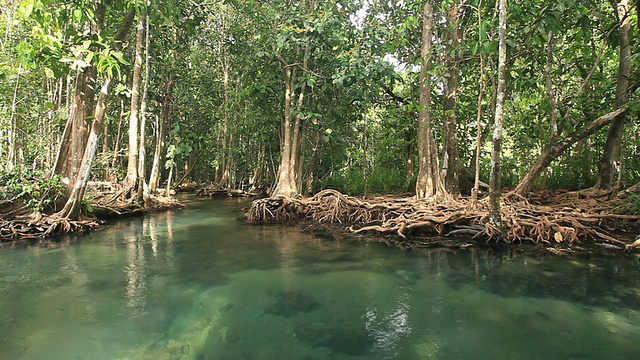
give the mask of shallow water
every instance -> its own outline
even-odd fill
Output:
[[[239,208],[248,204],[232,200],[187,199],[187,209],[122,220],[82,239],[35,245],[4,245],[0,249],[0,359],[321,359],[636,359],[640,357],[640,258],[598,259],[537,258],[499,255],[478,251],[420,253],[403,251],[378,243],[338,242],[309,235],[291,227],[241,225]]]

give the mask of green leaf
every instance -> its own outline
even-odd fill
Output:
[[[73,18],[76,22],[80,22],[82,18],[82,10],[78,9],[74,9],[73,12]]]
[[[33,11],[34,7],[34,0],[25,0],[20,3],[18,10],[18,14],[21,18],[25,19],[29,18],[29,17]]]
[[[45,69],[44,67],[45,76],[50,79],[54,78],[55,76],[53,70],[47,67]]]
[[[130,65],[128,64],[130,63],[125,60],[122,52],[119,52],[115,51],[117,52],[112,52],[111,55],[119,61],[117,62],[119,62],[124,65]]]

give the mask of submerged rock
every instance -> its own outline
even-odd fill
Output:
[[[338,321],[330,323],[306,323],[297,327],[294,332],[296,337],[308,343],[313,346],[321,346],[329,348],[333,351],[349,355],[362,355],[368,353],[374,346],[374,339],[364,327],[355,325],[345,321]]]
[[[276,295],[277,301],[272,305],[265,309],[266,313],[287,317],[291,317],[301,312],[309,312],[316,309],[318,306],[318,302],[312,297],[308,296],[292,291],[282,291]]]

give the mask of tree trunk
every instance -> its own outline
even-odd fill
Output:
[[[98,102],[96,106],[92,123],[90,135],[85,148],[79,172],[75,180],[72,185],[72,190],[64,206],[56,215],[63,218],[74,219],[78,218],[81,204],[89,177],[93,159],[97,150],[98,140],[103,122],[107,104],[108,94],[111,82],[111,78],[106,77],[100,92]]]
[[[314,188],[315,177],[315,173],[318,163],[320,139],[320,131],[317,127],[313,131],[313,140],[311,152],[311,160],[309,164],[309,168],[308,173],[306,180],[306,194],[309,195],[313,194]],[[317,120],[314,120],[314,123],[317,123]]]
[[[614,104],[616,108],[619,108],[628,102],[628,92],[631,62],[631,55],[629,39],[630,21],[629,15],[630,11],[628,0],[622,0],[617,3],[616,9],[619,22],[619,40],[620,44],[619,67],[617,79],[616,96]],[[616,173],[620,171],[618,162],[620,155],[620,149],[626,115],[625,111],[614,119],[611,124],[601,160],[599,168],[599,176],[595,187],[602,190],[608,190],[612,188]]]
[[[144,45],[144,14],[138,14],[138,21],[136,29],[136,40],[135,57],[133,69],[129,124],[129,145],[128,158],[127,175],[125,185],[131,189],[133,194],[135,194],[138,178],[138,157],[139,147],[138,143],[139,137],[139,124],[140,88],[142,77],[143,49]]]
[[[145,142],[146,120],[146,116],[147,98],[150,72],[149,41],[150,43],[149,26],[149,16],[145,13],[143,17],[144,25],[144,37],[145,41],[144,48],[144,76],[143,89],[140,107],[140,121],[138,163],[138,167],[137,171],[138,175],[137,192],[137,197],[136,201],[139,203],[145,202],[145,192],[147,191],[145,181],[146,177],[145,170]]]
[[[63,180],[66,185],[67,197],[71,194],[76,175],[79,173],[82,160],[89,134],[89,129],[90,119],[93,113],[95,92],[95,82],[96,72],[94,66],[88,66],[83,69],[79,69],[76,73],[75,89],[70,113],[61,139],[57,157],[53,172],[58,175],[62,176]]]
[[[17,160],[18,156],[17,155],[19,151],[18,149],[17,126],[15,118],[18,91],[20,82],[20,75],[21,65],[18,68],[18,73],[16,77],[16,82],[13,93],[11,106],[11,110],[9,118],[9,123],[7,136],[8,142],[7,151],[6,170],[12,171],[18,164]]]
[[[548,32],[547,55],[547,62],[545,74],[545,80],[547,96],[549,103],[551,115],[549,135],[549,143],[555,143],[559,135],[558,124],[558,112],[556,102],[556,96],[553,87],[552,77],[553,61],[553,53],[554,33],[551,31]]]
[[[627,112],[628,106],[625,105],[621,108],[617,109],[598,118],[590,123],[575,131],[563,139],[547,147],[539,156],[535,162],[531,165],[514,190],[514,194],[525,195],[531,188],[534,182],[540,174],[550,163],[567,149],[575,143],[586,138],[614,120],[617,117]]]
[[[111,83],[111,79],[106,77],[100,92],[93,116],[90,133],[85,147],[82,153],[82,159],[77,173],[72,175],[74,180],[69,184],[71,191],[64,206],[56,215],[60,217],[71,219],[77,219],[79,215],[79,210],[89,177],[93,159],[97,150],[98,140],[102,127],[107,105],[108,95]],[[114,48],[119,49],[133,21],[135,14],[135,10],[130,10],[125,16],[123,21],[114,38],[115,42]],[[104,7],[99,3],[96,18],[102,19],[104,14]],[[63,137],[62,141],[66,140]]]
[[[476,149],[473,163],[475,168],[474,185],[471,193],[471,197],[473,202],[477,201],[479,192],[480,182],[480,174],[481,170],[480,165],[480,161],[482,146],[482,127],[481,123],[482,115],[482,104],[485,86],[485,60],[481,49],[479,52],[480,64],[480,70],[479,88],[476,122],[477,129],[476,138]],[[478,17],[478,39],[479,43],[483,43],[482,26],[483,26],[482,19],[482,0],[480,0],[477,11]]]
[[[224,98],[223,107],[223,120],[221,124],[221,136],[220,143],[221,149],[220,168],[221,166],[219,185],[225,188],[230,188],[230,164],[227,158],[230,156],[230,152],[228,140],[229,134],[229,80],[230,76],[229,71],[229,65],[222,59],[223,81],[223,94]]]
[[[491,167],[490,178],[490,191],[489,222],[498,228],[502,227],[500,200],[501,185],[500,168],[501,147],[502,133],[503,111],[505,99],[506,75],[506,28],[507,6],[506,0],[499,0],[499,49],[498,72],[498,83],[496,101],[496,107],[494,121],[494,130],[492,140]]]
[[[89,63],[85,68],[77,70],[74,95],[71,109],[60,144],[54,167],[53,173],[62,176],[63,181],[66,185],[66,195],[70,196],[73,191],[76,178],[80,172],[85,150],[89,136],[90,127],[92,123],[91,117],[94,113],[96,89],[96,68]],[[102,3],[95,2],[95,22],[87,21],[84,25],[85,31],[93,36],[98,36],[103,26],[104,16],[106,9]]]
[[[444,89],[443,110],[444,114],[443,129],[443,144],[444,150],[442,166],[443,175],[447,192],[454,197],[460,196],[459,176],[461,167],[457,141],[457,99],[458,77],[458,49],[461,35],[459,30],[461,4],[455,3],[447,13],[448,39],[444,54],[444,60],[448,75],[444,81]]]
[[[416,186],[416,199],[423,199],[446,194],[444,183],[438,169],[437,150],[431,127],[430,113],[431,95],[431,82],[428,73],[431,67],[431,45],[433,22],[433,9],[430,1],[426,1],[423,10],[423,24],[421,44],[421,51],[422,63],[420,73],[419,107],[418,143],[419,171]]]
[[[295,179],[293,175],[294,169],[291,158],[292,150],[292,145],[293,123],[291,117],[291,107],[293,99],[294,83],[295,77],[290,66],[283,62],[285,81],[285,94],[284,113],[282,127],[283,138],[281,152],[281,158],[278,173],[277,182],[274,190],[271,196],[282,196],[291,197],[298,194]]]
[[[407,168],[405,184],[405,189],[409,189],[409,187],[415,175],[415,148],[413,145],[412,140],[414,136],[410,130],[405,130],[406,153],[407,159],[406,164]]]
[[[172,73],[170,73],[166,84],[162,101],[162,109],[159,118],[156,118],[157,123],[153,160],[148,187],[154,192],[159,188],[162,160],[165,149],[169,118],[172,110],[172,98],[174,82]]]

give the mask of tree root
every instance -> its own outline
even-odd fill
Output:
[[[35,212],[30,215],[10,220],[6,220],[0,219],[0,237],[4,240],[11,239],[15,240],[20,239],[42,238],[53,235],[59,235],[71,232],[85,232],[95,229],[100,226],[103,222],[95,219],[74,221],[52,215],[44,215],[38,212]]]
[[[489,223],[488,202],[480,201],[472,204],[470,199],[464,198],[444,202],[417,200],[412,198],[376,198],[365,201],[333,190],[323,190],[311,198],[295,199],[281,197],[256,200],[245,216],[248,223],[257,223],[306,218],[322,223],[343,224],[353,233],[376,233],[397,236],[402,239],[423,235],[462,236],[476,241],[513,243],[527,241],[551,248],[569,248],[574,245],[584,244],[605,243],[615,248],[632,250],[640,248],[640,244],[628,246],[631,241],[617,237],[620,232],[637,230],[639,215],[612,213],[622,204],[619,198],[595,201],[589,198],[572,197],[570,201],[536,206],[525,199],[512,196],[502,204],[503,229],[498,228]]]

